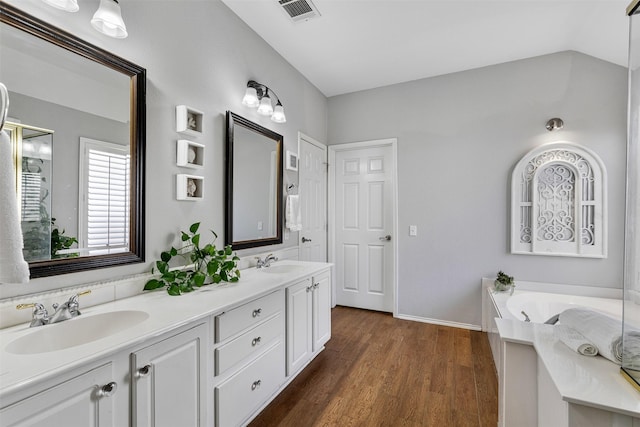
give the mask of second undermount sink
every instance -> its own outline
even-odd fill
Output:
[[[296,272],[302,270],[304,267],[300,265],[290,264],[276,264],[271,266],[262,268],[259,270],[265,273],[278,274],[283,274]]]
[[[131,310],[123,310],[85,316],[82,315],[73,319],[58,323],[34,328],[32,332],[9,343],[6,347],[7,352],[15,354],[36,354],[61,350],[89,343],[125,330],[142,322],[148,318],[149,314],[143,311]]]

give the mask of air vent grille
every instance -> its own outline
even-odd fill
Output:
[[[309,0],[278,0],[279,4],[287,14],[293,22],[305,21],[321,16],[316,6]]]

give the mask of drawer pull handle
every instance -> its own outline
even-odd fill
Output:
[[[252,383],[251,388],[252,391],[255,390],[260,387],[261,383],[261,380],[257,380]]]
[[[253,310],[252,315],[253,318],[258,317],[261,313],[262,311],[260,307],[259,309],[257,309]]]
[[[117,389],[117,383],[115,382],[111,382],[107,384],[102,386],[99,391],[99,395],[102,397],[110,397],[114,395]]]
[[[312,285],[313,289],[317,289],[318,288],[320,284],[318,283],[316,283]]]
[[[255,346],[261,342],[261,337],[257,337],[252,340],[252,346]]]
[[[148,364],[138,369],[137,372],[137,376],[139,377],[143,377],[147,376],[150,372],[152,367],[152,365]]]
[[[313,285],[306,287],[306,292],[311,292],[313,288]]]

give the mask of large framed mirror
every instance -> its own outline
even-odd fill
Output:
[[[282,243],[283,166],[282,159],[283,136],[248,120],[228,110],[226,116],[227,132],[226,157],[226,196],[225,243],[232,245],[234,249],[243,249]]]
[[[4,2],[0,3],[0,80],[8,88],[10,102],[6,130],[10,134],[17,174],[16,181],[25,248],[23,252],[29,264],[31,278],[35,278],[144,261],[144,202],[146,111],[146,69],[82,40]]]

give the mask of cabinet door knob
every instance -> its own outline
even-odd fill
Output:
[[[257,309],[253,310],[252,317],[258,317],[261,313],[262,311],[260,307],[259,309]]]
[[[306,287],[306,292],[311,292],[313,288],[313,285],[309,285],[311,286]]]
[[[312,285],[313,289],[317,289],[319,287],[319,283],[315,283]]]
[[[252,383],[251,388],[252,391],[260,387],[261,383],[261,380],[257,380]]]
[[[99,395],[103,397],[110,397],[114,395],[117,389],[117,383],[115,382],[110,382],[109,384],[103,385],[99,391]]]
[[[261,342],[261,337],[257,337],[252,340],[252,346],[255,346]]]
[[[137,370],[137,376],[140,377],[144,377],[148,375],[150,373],[152,366],[151,364],[148,364],[142,367]]]

